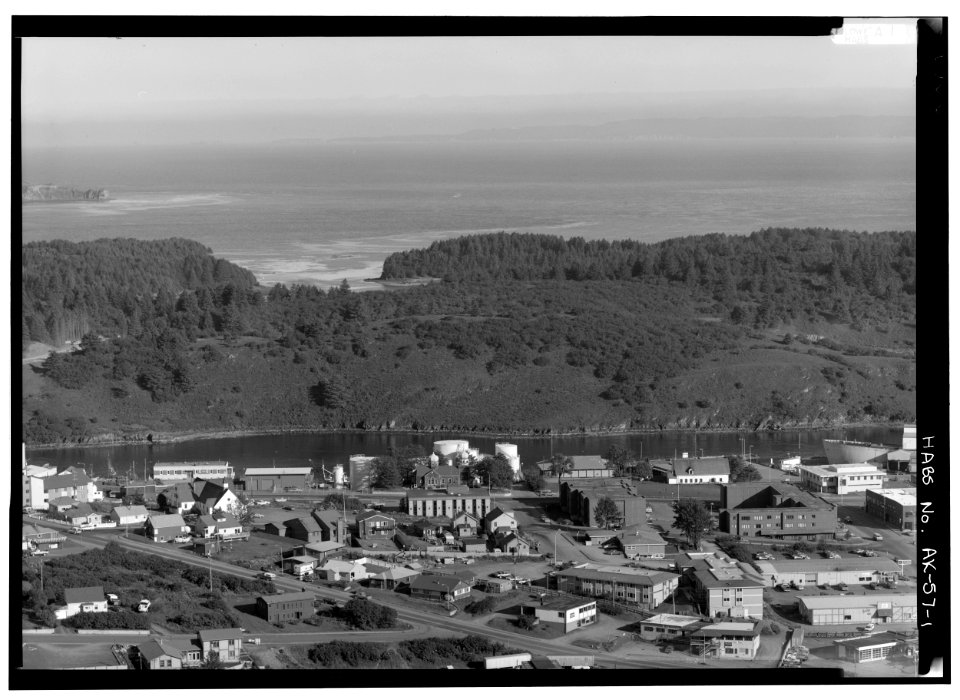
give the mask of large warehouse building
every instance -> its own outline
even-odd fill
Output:
[[[865,595],[798,596],[800,615],[808,625],[852,625],[868,623],[895,623],[912,622],[917,620],[917,595],[899,595],[891,593]]]
[[[262,491],[278,493],[295,489],[307,489],[311,479],[312,468],[308,467],[285,467],[283,468],[247,468],[242,478],[243,488],[247,492]]]
[[[802,585],[838,585],[842,583],[850,585],[865,585],[871,583],[878,583],[894,579],[901,568],[888,558],[876,557],[856,557],[858,558],[754,561],[753,566],[760,572],[766,585],[773,586],[778,584],[789,585],[794,583]]]

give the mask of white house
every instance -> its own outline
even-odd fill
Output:
[[[133,506],[118,506],[113,509],[110,517],[119,527],[128,526],[139,526],[145,523],[149,515],[145,507],[141,505],[135,505]]]
[[[323,565],[316,568],[317,575],[322,578],[329,581],[338,581],[343,580],[347,581],[362,580],[366,579],[368,575],[364,566],[361,562],[336,559],[329,559]]]
[[[65,619],[84,612],[94,613],[107,612],[108,608],[107,600],[101,585],[96,587],[70,588],[64,590],[64,597],[66,605],[55,610],[56,619]]]
[[[516,531],[517,527],[517,522],[513,514],[505,511],[498,507],[487,513],[484,517],[484,522],[487,534],[492,534],[496,533],[498,529],[503,528]]]

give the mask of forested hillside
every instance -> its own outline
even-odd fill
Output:
[[[557,236],[508,233],[477,235],[436,242],[425,249],[392,254],[384,263],[382,279],[433,277],[461,281],[526,280],[661,280],[676,282],[707,292],[730,313],[734,322],[767,327],[795,318],[837,317],[844,321],[879,312],[892,313],[898,318],[911,316],[915,307],[916,263],[916,234],[912,232],[861,233],[820,229],[766,229],[746,237],[717,234],[672,239],[653,244],[630,241],[586,241],[581,238],[564,239]]]
[[[166,316],[183,290],[207,290],[197,296],[198,309],[180,309],[196,312],[199,317],[196,327],[214,330],[208,318],[223,305],[218,298],[245,292],[257,284],[251,272],[223,260],[215,259],[209,249],[194,241],[175,239],[144,241],[132,239],[107,239],[78,243],[64,241],[34,242],[22,246],[22,311],[24,348],[32,340],[58,345],[68,340],[77,340],[88,331],[111,335],[138,335],[159,317]]]
[[[747,238],[708,236],[647,245],[514,234],[468,237],[393,256],[385,263],[384,276],[439,276],[445,281],[391,291],[354,293],[345,285],[329,291],[305,286],[256,288],[252,276],[188,241],[142,242],[103,242],[81,251],[60,243],[24,247],[24,333],[51,331],[47,319],[83,312],[87,331],[80,351],[50,357],[41,367],[24,369],[24,440],[33,443],[119,439],[192,431],[382,428],[540,433],[629,429],[746,428],[907,420],[915,415],[915,236],[907,233],[861,234],[826,231],[765,231]],[[54,274],[38,266],[73,275],[58,286]]]

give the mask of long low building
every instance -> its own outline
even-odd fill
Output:
[[[852,625],[868,623],[893,623],[912,622],[917,620],[917,599],[915,595],[890,593],[854,595],[798,596],[799,613],[806,623],[812,625]]]
[[[892,580],[901,569],[891,559],[880,557],[860,557],[856,558],[758,561],[752,564],[762,576],[765,584],[772,586],[779,584],[822,585],[837,585],[842,583],[850,585],[877,583]]]
[[[227,479],[232,480],[234,476],[234,468],[225,461],[215,461],[213,462],[157,462],[153,467],[153,478],[164,482],[177,481],[192,481],[196,479],[211,479],[220,480]]]
[[[293,489],[307,489],[311,480],[312,469],[308,467],[285,467],[283,468],[250,468],[246,469],[242,478],[244,491],[253,491],[278,493]]]
[[[483,518],[492,508],[492,497],[487,489],[466,489],[461,493],[446,493],[414,489],[408,491],[401,502],[401,509],[411,515],[427,517],[447,517],[451,518],[461,512],[466,512]]]
[[[618,603],[634,606],[643,609],[652,609],[663,603],[676,590],[680,576],[672,572],[645,570],[627,567],[609,566],[588,564],[563,570],[556,573],[557,587],[560,591],[586,597],[608,599]]]

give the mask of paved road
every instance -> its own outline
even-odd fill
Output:
[[[540,640],[516,633],[491,628],[480,622],[465,618],[450,618],[442,614],[427,613],[408,609],[398,609],[398,619],[413,626],[412,630],[377,634],[381,636],[388,634],[400,639],[424,636],[425,633],[479,634],[534,653],[548,655],[583,655],[591,652],[564,640]],[[159,544],[121,538],[118,533],[98,533],[89,531],[81,535],[89,542],[105,545],[113,541],[127,548],[249,579],[255,578],[256,573],[242,567],[204,558]],[[655,663],[648,660],[632,659],[612,654],[594,654],[598,663],[611,666],[637,668],[688,667],[689,661],[658,658]],[[312,643],[335,638],[346,638],[347,633],[278,632],[268,634],[250,634],[260,637],[262,641],[269,639],[271,644]],[[279,590],[298,591],[305,589],[318,595],[344,601],[351,599],[350,593],[281,577],[273,582]],[[87,642],[95,640],[108,641],[109,637],[91,636]],[[38,642],[47,639],[48,635],[37,635]],[[67,535],[72,538],[81,536]]]

